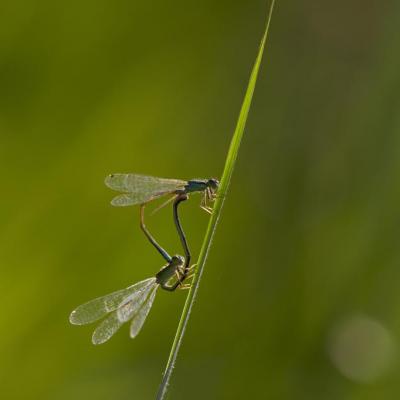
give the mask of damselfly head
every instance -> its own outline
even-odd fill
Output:
[[[173,258],[172,259],[170,265],[172,266],[179,267],[184,265],[185,261],[184,257],[180,255],[175,255],[171,257]]]
[[[208,188],[209,187],[213,192],[217,191],[217,190],[219,186],[219,181],[217,179],[213,178],[212,178],[207,181]]]

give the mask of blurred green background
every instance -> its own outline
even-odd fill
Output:
[[[89,342],[94,327],[70,326],[67,315],[79,304],[153,275],[163,263],[138,229],[138,208],[113,209],[109,204],[113,194],[102,182],[110,172],[134,172],[174,178],[219,177],[264,26],[268,3],[264,1],[78,1],[62,2],[17,0],[2,2],[0,21],[0,159],[3,185],[0,207],[0,261],[1,268],[0,373],[2,399],[154,399],[187,292],[159,292],[141,334],[132,342],[125,326],[107,344],[96,347]],[[400,395],[400,366],[397,360],[400,329],[400,189],[400,72],[400,2],[373,0],[278,2],[272,21],[269,40],[236,170],[170,387],[169,399],[397,399]],[[196,259],[208,220],[196,197],[182,206],[182,220]],[[170,207],[147,219],[149,229],[170,252],[182,252],[173,227]]]

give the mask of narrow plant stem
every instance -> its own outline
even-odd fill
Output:
[[[270,6],[266,25],[255,63],[253,67],[236,126],[229,148],[217,196],[203,242],[191,288],[187,296],[180,320],[173,343],[157,396],[157,400],[161,400],[165,398],[169,382],[182,341],[198,289],[212,241],[218,223],[233,171],[236,161],[238,152],[243,134],[254,91],[258,73],[267,39],[272,13],[274,6],[275,0],[272,0]]]

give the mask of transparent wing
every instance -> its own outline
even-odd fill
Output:
[[[150,291],[157,286],[155,277],[153,283],[149,285],[143,290],[139,292],[134,293],[133,295],[128,297],[118,308],[116,312],[119,320],[125,322],[131,319],[134,314],[138,311],[147,299]]]
[[[111,204],[115,206],[126,206],[138,204],[142,204],[168,193],[172,193],[177,190],[184,188],[188,181],[181,180],[161,178],[136,174],[111,174],[105,178],[105,184],[110,188],[117,191],[125,192],[125,194],[116,197],[112,200]]]
[[[130,328],[130,336],[131,338],[135,338],[140,331],[149,312],[152,306],[156,293],[158,286],[155,286],[152,292],[151,292],[146,300],[136,315],[133,317],[132,322]]]
[[[149,292],[157,288],[156,280],[153,277],[153,282],[147,286],[141,291],[134,293],[122,302],[117,310],[116,310],[101,323],[95,330],[92,336],[92,341],[95,345],[104,343],[112,337],[119,329],[123,324],[135,316],[135,315],[141,307],[147,300]]]
[[[101,344],[110,339],[112,335],[114,335],[123,324],[124,322],[119,320],[116,312],[114,311],[113,313],[103,320],[101,324],[97,327],[93,333],[92,338],[92,343],[96,345]]]
[[[117,207],[121,207],[134,205],[143,204],[148,202],[156,198],[161,196],[167,193],[162,193],[158,195],[151,195],[144,193],[127,193],[129,194],[125,194],[119,195],[113,198],[111,202],[112,205]]]
[[[77,307],[70,315],[69,319],[72,324],[79,325],[87,324],[95,321],[105,316],[106,314],[115,310],[127,299],[131,296],[138,295],[149,286],[156,281],[154,277],[139,282],[124,289],[117,291],[105,296],[97,298]]]

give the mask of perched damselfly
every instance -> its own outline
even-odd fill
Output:
[[[215,179],[194,179],[187,181],[183,180],[162,178],[137,174],[122,174],[118,173],[109,175],[105,179],[105,184],[113,190],[123,192],[123,194],[114,197],[110,204],[117,206],[128,206],[147,203],[153,200],[166,195],[174,195],[169,201],[177,195],[198,192],[203,192],[203,196],[200,207],[209,212],[212,210],[208,203],[215,199],[219,184],[219,181]]]
[[[174,220],[182,243],[186,254],[186,259],[179,255],[170,256],[155,240],[147,229],[144,224],[144,206],[141,207],[141,225],[142,229],[151,243],[156,247],[167,263],[154,277],[141,281],[129,287],[95,299],[79,306],[70,314],[70,323],[77,325],[85,325],[106,317],[97,327],[93,333],[92,338],[93,344],[102,344],[111,338],[124,323],[131,321],[130,330],[130,337],[133,338],[139,333],[151,308],[158,288],[160,287],[165,290],[169,291],[173,291],[179,287],[183,287],[182,283],[188,276],[190,261],[190,253],[184,233],[180,223],[178,212],[178,207],[181,202],[187,199],[187,195],[184,194],[177,197],[174,202]],[[172,285],[171,282],[175,277],[175,281]]]

